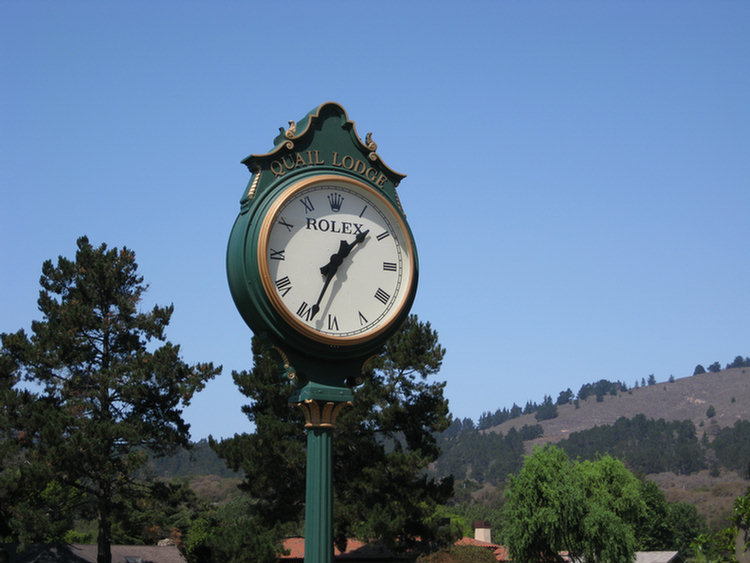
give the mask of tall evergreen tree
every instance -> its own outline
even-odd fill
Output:
[[[350,536],[380,539],[393,546],[406,546],[418,538],[427,541],[435,538],[435,523],[430,520],[437,504],[444,504],[453,493],[453,477],[437,481],[427,477],[424,470],[441,455],[435,434],[446,430],[450,423],[448,403],[443,394],[445,382],[429,382],[427,378],[439,372],[445,352],[429,322],[423,323],[413,314],[387,343],[382,354],[371,360],[362,385],[356,389],[353,407],[343,411],[334,443],[336,494],[335,512],[338,516],[335,526],[335,535],[340,545]]]
[[[542,404],[538,408],[535,414],[535,420],[540,421],[547,420],[556,418],[558,415],[557,407],[552,401],[551,396],[545,394]]]
[[[138,273],[134,253],[126,248],[93,247],[85,236],[78,240],[75,261],[60,256],[55,265],[50,259],[43,264],[38,305],[44,319],[32,322],[32,336],[23,331],[2,335],[2,365],[11,366],[12,375],[35,383],[41,390],[37,399],[45,405],[44,418],[37,418],[16,429],[17,434],[28,435],[33,444],[32,465],[48,467],[62,487],[78,491],[91,503],[98,520],[98,563],[111,563],[111,528],[113,511],[135,485],[133,472],[146,461],[147,450],[157,454],[170,453],[175,447],[189,445],[189,426],[181,417],[182,409],[210,378],[221,371],[210,363],[189,365],[180,359],[178,346],[166,341],[164,333],[174,308],[154,306],[149,312],[139,312],[138,306],[147,287]],[[155,348],[155,341],[164,343]]]
[[[17,364],[7,354],[0,354],[0,541],[25,543],[39,541],[54,541],[59,539],[72,523],[72,512],[75,500],[69,491],[63,491],[46,465],[33,462],[32,447],[34,443],[34,433],[28,430],[37,427],[47,414],[49,402],[40,400],[30,390],[17,388],[20,381]]]
[[[437,504],[445,502],[452,493],[452,478],[436,481],[426,476],[425,469],[441,453],[434,435],[450,425],[447,401],[443,395],[444,383],[426,380],[439,371],[445,351],[439,344],[437,332],[411,315],[399,332],[389,340],[382,354],[370,360],[363,384],[356,388],[353,405],[339,414],[334,440],[335,515],[334,532],[337,544],[342,545],[351,536],[382,539],[393,545],[404,545],[418,537],[429,540],[434,531],[429,520]],[[212,447],[235,469],[246,473],[241,487],[255,500],[255,505],[269,527],[299,522],[303,515],[305,479],[305,446],[304,419],[301,413],[287,404],[294,384],[280,380],[280,371],[270,351],[253,339],[254,366],[251,371],[235,372],[233,376],[242,393],[252,401],[242,409],[255,426],[254,433],[238,435],[218,442],[211,440]]]

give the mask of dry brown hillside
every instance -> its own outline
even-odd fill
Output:
[[[526,443],[528,451],[536,444],[561,441],[573,432],[589,429],[597,425],[613,424],[620,417],[631,418],[640,413],[648,418],[670,420],[692,420],[701,438],[705,431],[710,439],[719,428],[731,426],[738,420],[750,420],[750,368],[737,368],[719,372],[687,377],[627,391],[616,396],[606,395],[600,403],[594,396],[580,402],[578,409],[572,404],[559,406],[557,418],[539,422],[531,414],[510,420],[487,431],[507,432],[510,428],[538,424],[543,427],[543,437]],[[712,476],[705,471],[697,474],[678,476],[671,473],[655,474],[646,476],[657,483],[671,502],[680,501],[694,504],[713,530],[727,526],[733,500],[747,490],[749,480],[732,472],[724,471],[719,475]],[[715,416],[709,418],[706,413],[710,405],[715,408]]]
[[[672,382],[663,382],[619,393],[617,396],[607,395],[599,403],[594,396],[579,402],[578,408],[572,404],[559,406],[557,418],[538,422],[532,414],[524,415],[487,430],[505,433],[513,427],[518,428],[527,425],[541,424],[545,435],[532,443],[556,442],[567,437],[570,433],[587,429],[595,426],[612,424],[620,417],[631,418],[638,414],[644,414],[647,418],[671,420],[693,420],[700,437],[705,430],[711,436],[711,429],[730,426],[740,419],[750,420],[750,368],[737,368],[677,379]],[[715,409],[716,415],[709,420],[706,413],[711,404]]]

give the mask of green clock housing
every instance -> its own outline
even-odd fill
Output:
[[[380,159],[370,133],[362,143],[342,106],[329,101],[310,112],[298,123],[294,122],[275,139],[275,147],[267,154],[250,156],[243,161],[254,174],[240,202],[240,212],[231,231],[227,254],[228,280],[233,299],[244,320],[256,334],[265,337],[284,354],[328,362],[360,361],[376,352],[407,317],[417,289],[418,265],[416,246],[396,193],[396,187],[404,176],[389,169]]]

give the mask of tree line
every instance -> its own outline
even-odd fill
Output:
[[[750,479],[750,421],[738,420],[732,427],[718,429],[710,442],[704,432],[700,439],[693,421],[671,421],[648,419],[642,413],[631,418],[622,417],[610,425],[603,425],[570,434],[567,438],[558,442],[558,446],[573,458],[593,460],[602,455],[609,455],[623,461],[636,474],[649,474],[669,471],[679,474],[690,474],[706,469],[716,472],[723,468],[735,471]],[[476,428],[466,430],[467,425],[457,419],[441,438],[440,444],[443,452],[433,466],[437,475],[451,474],[458,480],[470,479],[479,483],[500,484],[521,466],[524,453],[523,441],[541,437],[544,431],[540,425],[526,425],[519,431],[512,429],[505,434],[498,432],[482,432]]]
[[[709,365],[708,369],[704,368],[703,365],[699,364],[695,367],[693,375],[701,375],[707,373],[716,373],[722,370],[721,364],[717,361]],[[724,369],[743,368],[750,367],[750,357],[743,357],[739,355],[731,362],[726,364]]]
[[[42,319],[31,323],[31,330],[0,334],[0,540],[13,543],[97,541],[97,563],[111,563],[111,543],[152,543],[169,535],[191,562],[277,562],[283,537],[304,530],[305,434],[302,413],[287,404],[295,383],[281,377],[280,355],[256,337],[252,343],[252,369],[232,373],[236,385],[249,401],[242,409],[254,426],[253,432],[199,444],[197,450],[212,449],[241,480],[239,496],[224,506],[199,499],[184,481],[171,481],[149,470],[149,460],[163,458],[172,472],[185,465],[184,448],[190,448],[188,424],[181,417],[182,408],[222,369],[208,362],[189,365],[180,358],[180,347],[165,339],[173,306],[140,310],[146,287],[131,250],[94,246],[82,236],[73,260],[62,257],[43,263],[38,304]],[[523,442],[541,436],[541,425],[528,425],[505,434],[481,433],[471,422],[451,420],[443,382],[431,380],[439,372],[445,351],[430,323],[411,315],[401,328],[365,366],[352,405],[339,416],[334,441],[334,539],[341,549],[351,537],[381,541],[397,552],[419,554],[450,544],[467,527],[468,505],[456,503],[454,475],[463,485],[479,482],[507,483],[507,494],[494,497],[501,534],[518,562],[560,548],[597,562],[605,555],[629,558],[635,546],[682,546],[684,538],[702,533],[699,525],[677,525],[678,519],[645,517],[672,510],[650,485],[635,478],[620,461],[606,456],[605,443],[620,444],[608,432],[623,432],[631,442],[640,440],[641,430],[660,445],[672,440],[670,461],[686,470],[694,461],[695,429],[683,424],[641,420],[619,422],[615,430],[600,429],[530,458],[523,458]],[[547,531],[571,524],[581,530],[566,543],[550,538],[547,546],[517,543],[513,531],[533,528],[542,497],[525,496],[541,478],[532,472],[540,471],[563,486],[560,499],[549,501]],[[748,428],[740,424],[717,436],[716,458],[739,464],[736,443],[743,440]],[[541,405],[527,404],[525,410],[549,417],[557,403],[575,400],[568,389],[554,402],[547,395]],[[602,382],[579,390],[579,394],[611,392],[612,387]],[[648,530],[646,522],[672,522],[666,530]],[[587,521],[577,503],[601,517],[600,521]],[[615,532],[619,540],[607,546],[596,539]],[[719,538],[706,534],[702,549],[720,543]],[[570,462],[567,455],[592,456],[592,460]],[[444,526],[446,516],[455,515],[458,525]],[[600,481],[623,494],[607,493]],[[616,499],[628,499],[624,509]]]
[[[574,433],[556,444],[574,459],[595,459],[601,455],[609,455],[621,460],[636,474],[649,474],[669,471],[679,474],[688,474],[708,469],[716,475],[722,468],[750,478],[750,421],[742,420],[736,421],[733,426],[717,429],[711,442],[705,433],[699,439],[692,421],[671,421],[649,419],[641,414],[631,418],[622,417],[613,423]],[[470,480],[479,484],[501,484],[521,467],[525,450],[524,442],[543,437],[542,425],[525,425],[519,429],[511,429],[505,434],[497,432],[483,433],[466,421],[454,419],[451,425],[440,436],[438,442],[441,452],[431,469],[438,475],[451,475],[458,481]],[[169,457],[153,458],[148,462],[148,469],[161,478],[184,478],[201,475],[236,476],[240,474],[229,469],[210,447],[205,439]]]
[[[479,430],[488,429],[525,414],[534,414],[537,420],[548,420],[557,416],[557,406],[573,403],[575,404],[579,401],[585,400],[590,396],[595,396],[600,402],[606,394],[616,395],[620,392],[628,391],[628,386],[622,381],[613,382],[602,379],[594,383],[583,384],[576,395],[569,387],[559,392],[557,399],[553,402],[552,396],[545,394],[541,404],[528,400],[523,408],[514,403],[510,410],[506,407],[497,410],[493,413],[486,411],[480,416],[477,426]],[[649,375],[649,386],[656,383],[653,375]],[[636,381],[635,387],[639,386]]]
[[[600,403],[606,395],[615,396],[623,392],[643,387],[656,385],[657,381],[653,373],[648,376],[635,381],[632,387],[621,381],[610,381],[606,379],[601,379],[593,383],[583,384],[575,395],[569,387],[559,392],[556,400],[553,401],[552,396],[545,394],[541,403],[530,400],[526,402],[523,408],[515,403],[509,408],[505,407],[494,412],[486,411],[481,414],[476,425],[477,429],[484,430],[500,425],[509,420],[528,414],[534,414],[536,419],[540,421],[555,418],[557,414],[557,406],[574,403],[577,407],[579,402],[593,396]],[[743,368],[750,367],[750,357],[743,357],[739,355],[723,368],[718,361],[709,365],[708,369],[699,364],[695,367],[693,375],[699,375],[707,373],[717,373],[724,369]],[[460,421],[464,430],[472,430],[475,426],[471,419],[465,418]],[[674,382],[674,376],[669,376],[669,382]]]
[[[167,482],[148,471],[148,460],[168,456],[177,468],[189,443],[189,426],[181,417],[183,407],[222,369],[209,362],[189,365],[180,358],[180,347],[166,340],[165,331],[174,310],[171,306],[140,310],[146,287],[131,249],[92,245],[86,237],[78,239],[74,258],[43,262],[38,303],[42,319],[31,322],[31,330],[0,334],[0,543],[97,542],[97,563],[111,563],[111,543],[151,543],[170,535],[191,562],[269,562],[277,560],[283,536],[303,530],[306,440],[302,413],[287,404],[295,383],[281,377],[280,356],[259,339],[252,339],[252,370],[232,373],[235,383],[249,401],[243,409],[256,430],[222,440],[207,441],[232,472],[242,475],[241,496],[225,506],[214,506],[198,499],[184,482]],[[336,541],[342,548],[350,537],[377,538],[398,549],[438,542],[439,523],[433,515],[453,495],[453,478],[427,476],[426,469],[440,454],[437,437],[451,423],[443,383],[427,380],[439,371],[445,351],[431,326],[411,315],[379,355],[367,361],[353,404],[339,416],[335,440],[336,507],[334,526]]]

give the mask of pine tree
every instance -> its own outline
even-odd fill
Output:
[[[336,487],[334,509],[338,517],[335,523],[335,536],[340,546],[350,536],[379,539],[393,546],[407,546],[419,538],[425,541],[434,539],[436,529],[430,519],[437,505],[447,502],[453,491],[453,478],[436,481],[426,476],[425,471],[441,454],[435,435],[449,427],[450,419],[447,400],[443,396],[444,382],[428,382],[427,378],[439,372],[445,352],[429,322],[423,323],[413,314],[387,343],[384,352],[370,361],[363,385],[356,389],[353,406],[340,415],[334,446]]]
[[[426,379],[439,371],[445,351],[439,344],[437,334],[430,326],[411,315],[398,333],[389,340],[382,354],[370,360],[362,385],[355,389],[353,406],[345,408],[337,419],[334,441],[334,534],[337,545],[342,546],[348,537],[378,538],[392,545],[406,545],[417,538],[430,539],[435,531],[430,520],[437,504],[444,503],[452,494],[452,478],[436,481],[426,476],[424,469],[441,454],[434,434],[446,429],[450,423],[447,401],[443,395],[444,383],[431,383]],[[241,392],[252,401],[242,409],[255,426],[254,433],[238,435],[218,442],[210,440],[212,447],[235,469],[246,473],[241,488],[248,493],[269,528],[299,521],[303,516],[305,480],[305,446],[304,419],[301,413],[287,404],[294,384],[282,380],[278,366],[269,350],[253,339],[254,366],[252,370],[232,373]]]
[[[126,248],[93,247],[85,236],[78,239],[75,261],[60,256],[55,265],[50,259],[43,264],[38,305],[44,319],[32,322],[32,336],[23,331],[2,335],[2,354],[4,365],[11,365],[13,375],[34,383],[41,389],[36,402],[45,406],[44,416],[28,421],[16,433],[33,435],[32,466],[48,467],[62,488],[76,491],[92,504],[98,519],[98,563],[111,563],[111,526],[114,511],[136,486],[132,475],[146,460],[148,450],[158,455],[172,452],[176,446],[188,446],[189,426],[181,417],[182,408],[189,403],[193,394],[221,370],[210,363],[188,365],[180,359],[178,346],[166,341],[164,333],[174,308],[154,306],[149,312],[138,312],[138,306],[147,287],[138,273],[134,253]],[[155,348],[154,340],[164,342]]]

